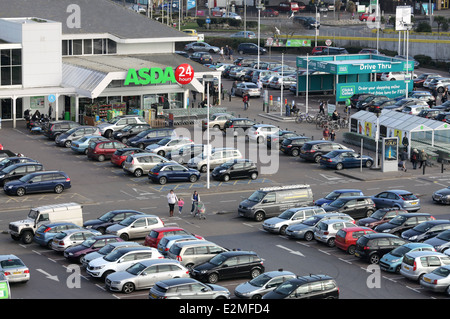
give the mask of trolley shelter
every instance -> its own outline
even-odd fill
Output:
[[[307,70],[309,76],[306,76],[306,72],[298,72],[297,85],[298,93],[302,94],[306,92],[333,92],[336,97],[336,102],[344,101],[354,94],[366,93],[386,96],[392,98],[405,95],[406,91],[412,91],[413,83],[411,80],[401,81],[377,81],[376,77],[377,73],[391,72],[411,72],[415,69],[413,61],[407,61],[403,59],[390,57],[382,55],[366,54],[350,54],[348,55],[320,56],[301,56],[297,57],[296,65],[298,69],[302,68]],[[308,77],[308,88],[306,86],[306,81]]]

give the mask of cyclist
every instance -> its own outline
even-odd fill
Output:
[[[340,117],[338,113],[336,109],[332,114],[332,119],[333,121],[337,121],[341,118]]]

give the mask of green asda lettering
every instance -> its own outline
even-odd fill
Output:
[[[136,69],[130,69],[125,80],[124,85],[126,86],[132,84],[137,85],[160,84],[172,83],[176,83],[176,81],[173,68],[168,67],[163,70],[160,68],[142,68],[136,71]]]

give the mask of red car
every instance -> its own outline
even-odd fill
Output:
[[[335,246],[343,250],[352,255],[354,254],[356,246],[356,241],[363,235],[377,232],[372,229],[367,227],[347,227],[349,228],[344,228],[338,231],[335,238]]]
[[[266,9],[262,11],[261,12],[261,16],[264,17],[277,17],[279,16],[279,12],[276,10],[269,8],[267,9]]]
[[[362,21],[366,21],[370,19],[371,15],[372,14],[367,13],[363,13],[359,16],[359,20]],[[371,19],[373,19],[370,21],[375,22],[375,15],[373,15]]]
[[[117,149],[114,153],[111,158],[111,163],[117,166],[122,167],[124,162],[126,159],[128,155],[130,155],[138,153],[146,152],[145,150],[138,148],[123,148],[121,149]]]
[[[100,141],[94,142],[89,145],[87,155],[88,159],[94,159],[101,162],[105,160],[106,159],[111,159],[116,150],[119,149],[126,148],[127,146],[121,142],[108,140],[109,141]]]
[[[199,239],[205,240],[204,239],[203,237],[198,235],[192,234],[182,228],[178,227],[162,227],[160,228],[156,228],[154,229],[145,237],[144,246],[147,246],[157,248],[159,242],[162,238],[166,236],[177,235],[192,235]]]
[[[320,53],[324,50],[323,49],[327,48],[327,46],[317,46],[313,48],[312,52],[313,56],[315,53]]]
[[[3,150],[3,147],[1,143],[0,146],[0,150]]]

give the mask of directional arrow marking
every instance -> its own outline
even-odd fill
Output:
[[[334,177],[329,175],[323,174],[318,174],[320,175],[324,178],[328,180],[339,180],[343,178],[338,177]]]
[[[286,250],[290,253],[300,256],[305,257],[301,252],[292,250],[289,248],[285,247],[281,245],[275,245],[278,247],[282,249]]]
[[[39,269],[35,269],[45,275],[48,279],[54,280],[58,282],[59,282],[59,280],[57,276],[53,276],[44,271],[45,270]]]

